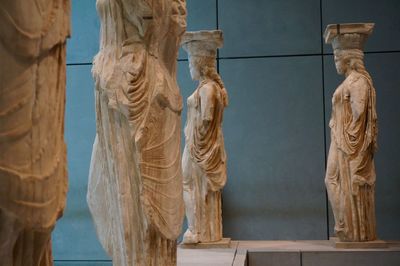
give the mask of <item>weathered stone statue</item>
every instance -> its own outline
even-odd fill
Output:
[[[183,243],[193,243],[218,241],[222,239],[222,225],[221,192],[227,180],[226,165],[226,158],[222,128],[223,112],[228,103],[228,96],[223,83],[216,69],[216,56],[217,48],[223,47],[222,31],[200,31],[198,32],[188,32],[184,35],[182,43],[183,47],[189,54],[190,73],[194,80],[199,80],[199,85],[192,95],[187,100],[188,112],[185,130],[185,137],[186,143],[182,160],[184,183],[184,196],[188,228],[184,235]]]
[[[53,265],[51,247],[51,233],[55,226],[56,220],[61,217],[64,209],[67,189],[66,152],[64,140],[64,129],[66,50],[66,39],[70,34],[69,23],[70,4],[69,0],[15,0],[11,1],[0,1],[0,201],[0,266],[42,266]]]
[[[358,242],[376,240],[375,203],[374,197],[375,191],[375,181],[376,177],[374,163],[374,156],[377,146],[377,120],[375,91],[371,77],[364,67],[363,58],[363,46],[373,29],[374,24],[367,23],[365,24],[342,24],[328,25],[325,32],[325,43],[332,43],[334,51],[335,62],[338,73],[345,76],[345,80],[336,90],[332,99],[332,116],[329,124],[331,129],[331,140],[325,181],[335,220],[335,231],[340,241]]]
[[[94,60],[93,72],[96,88],[97,133],[93,148],[87,199],[96,227],[101,244],[112,258],[114,265],[176,265],[176,240],[180,233],[184,213],[180,151],[180,138],[182,101],[176,79],[176,67],[178,50],[181,38],[186,28],[186,8],[184,0],[97,0],[97,8],[101,21],[101,33],[100,50]]]

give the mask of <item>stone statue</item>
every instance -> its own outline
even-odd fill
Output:
[[[183,244],[218,241],[222,239],[222,225],[221,192],[227,180],[226,158],[222,128],[223,112],[228,103],[228,96],[223,83],[216,69],[216,56],[217,48],[223,47],[222,31],[199,31],[197,32],[188,32],[183,36],[182,46],[188,52],[189,58],[190,72],[193,79],[199,81],[199,85],[192,95],[187,99],[188,111],[185,132],[185,138],[186,144],[184,150],[182,161],[184,184],[184,198],[188,223],[188,228],[184,235]]]
[[[0,2],[0,143],[0,266],[44,266],[53,265],[51,247],[51,233],[55,226],[56,220],[61,217],[65,206],[67,188],[66,151],[64,139],[64,118],[66,75],[66,39],[70,33],[69,23],[70,5],[69,0],[15,0]]]
[[[181,38],[186,28],[186,4],[184,0],[97,0],[97,8],[101,21],[101,30],[100,51],[95,57],[92,71],[95,81],[95,89],[97,121],[97,132],[93,148],[87,198],[101,244],[113,260],[113,265],[176,265],[176,240],[180,233],[184,213],[180,145],[180,141],[182,100],[176,79],[176,67],[178,51]]]
[[[341,242],[354,242],[371,241],[376,239],[375,204],[374,196],[375,192],[375,182],[376,176],[374,164],[374,156],[377,146],[377,128],[376,95],[371,77],[364,67],[363,58],[363,47],[374,26],[371,22],[364,24],[340,24],[328,25],[325,32],[325,42],[333,44],[335,62],[338,73],[345,76],[345,80],[335,91],[332,100],[332,115],[329,125],[331,129],[331,140],[325,180],[329,198],[333,210],[335,221],[335,232]]]

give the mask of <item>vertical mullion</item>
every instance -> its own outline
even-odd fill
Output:
[[[322,79],[322,98],[323,114],[323,118],[324,140],[324,144],[325,170],[326,172],[327,162],[327,142],[326,121],[326,116],[325,95],[325,78],[324,59],[324,55],[323,48],[324,44],[323,35],[323,17],[322,0],[320,0],[320,33],[321,37],[320,38],[321,48],[320,54],[321,52],[321,57]],[[327,230],[326,232],[327,236],[327,240],[329,240],[330,236],[329,212],[329,202],[327,192],[325,187],[325,206],[326,212]]]

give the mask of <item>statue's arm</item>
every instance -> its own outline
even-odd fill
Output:
[[[369,83],[367,82],[365,78],[361,77],[355,81],[351,84],[350,95],[350,102],[352,113],[352,124],[357,123],[360,118],[366,112],[366,108],[368,100]]]
[[[208,128],[214,118],[215,105],[216,99],[216,95],[215,91],[216,89],[214,84],[207,84],[200,88],[199,94],[201,107],[201,119],[203,127],[206,129]]]

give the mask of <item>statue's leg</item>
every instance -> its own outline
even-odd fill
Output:
[[[15,217],[6,213],[6,212],[0,209],[0,266],[7,266],[14,265],[14,249],[15,245],[20,233],[23,229],[21,225],[19,225]]]
[[[51,250],[51,236],[52,228],[41,231],[37,231],[30,229],[24,229],[23,226],[15,217],[0,209],[0,266],[52,266],[53,262]]]
[[[359,229],[359,241],[370,241],[376,239],[376,228],[375,205],[375,185],[365,184],[361,185],[357,183],[352,178],[351,185],[352,191],[351,195],[355,206],[353,210],[357,218],[352,220],[357,224],[352,226]],[[373,152],[370,150],[358,154],[357,157],[350,161],[350,169],[352,171],[352,177],[359,176],[361,175],[370,179],[375,180],[376,176],[373,158]]]
[[[159,233],[155,227],[150,226],[146,234],[146,240],[144,244],[146,247],[146,255],[142,261],[137,263],[137,265],[144,266],[177,266],[177,249],[176,240],[170,240],[165,238]]]
[[[53,262],[52,250],[51,235],[52,229],[51,231],[47,233],[48,237],[46,241],[45,246],[43,246],[43,248],[39,262],[38,266],[50,266],[54,265]]]
[[[341,189],[340,178],[339,163],[338,152],[336,143],[332,139],[329,151],[325,180],[325,183],[329,199],[332,209],[334,215],[335,223],[335,231],[340,238],[340,232],[342,231],[343,223],[341,216],[344,216],[340,213],[344,210],[341,209]]]
[[[220,241],[222,238],[222,220],[221,191],[211,191],[209,190],[206,195],[204,201],[203,219],[201,227],[200,240],[202,242],[209,242]]]
[[[52,266],[53,264],[51,249],[51,236],[52,228],[41,231],[37,231],[32,229],[26,229],[21,232],[17,241],[15,245],[14,251],[14,255],[16,259],[13,266]]]
[[[196,214],[197,210],[196,205],[196,180],[194,180],[194,174],[192,164],[189,153],[186,147],[185,147],[182,159],[183,171],[183,195],[185,206],[185,210],[188,224],[188,228],[184,235],[183,239],[183,243],[197,243],[198,241],[196,226]]]

